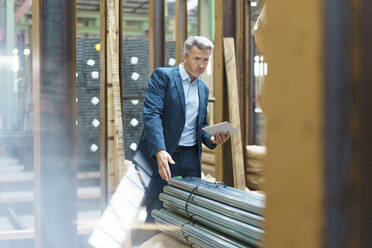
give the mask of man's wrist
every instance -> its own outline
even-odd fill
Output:
[[[166,151],[164,150],[160,150],[156,152],[155,155],[157,158],[161,152]]]

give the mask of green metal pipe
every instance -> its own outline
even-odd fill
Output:
[[[213,41],[215,38],[215,0],[209,0],[209,7],[210,15],[209,13],[210,21],[210,36],[209,38]]]

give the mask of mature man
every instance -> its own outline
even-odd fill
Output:
[[[146,92],[143,114],[144,129],[139,142],[138,151],[142,153],[151,164],[153,171],[152,177],[147,195],[147,222],[152,222],[151,209],[161,209],[162,204],[158,197],[168,179],[174,176],[180,176],[185,177],[190,176],[201,177],[201,161],[202,143],[213,150],[216,145],[225,143],[231,134],[220,133],[212,137],[201,129],[208,125],[206,120],[209,91],[207,86],[199,77],[205,70],[208,64],[211,53],[214,46],[211,41],[204,37],[195,36],[187,39],[184,44],[183,63],[173,68],[158,68],[153,71]]]

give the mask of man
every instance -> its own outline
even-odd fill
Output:
[[[202,143],[213,150],[216,145],[225,143],[231,134],[219,133],[213,137],[201,129],[208,125],[206,120],[209,91],[207,86],[199,77],[206,70],[213,47],[212,42],[205,37],[195,36],[187,39],[184,44],[183,64],[172,68],[158,68],[153,71],[146,92],[143,114],[144,129],[139,142],[138,150],[152,166],[153,172],[146,200],[147,216],[146,222],[153,222],[151,215],[151,209],[161,209],[162,204],[158,197],[166,183],[171,177],[178,176],[186,177],[188,176],[201,177],[201,161]]]

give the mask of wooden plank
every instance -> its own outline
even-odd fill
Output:
[[[114,126],[114,116],[113,95],[113,91],[111,67],[112,60],[111,57],[112,55],[110,51],[110,45],[108,41],[107,32],[106,35],[106,66],[107,64],[106,72],[107,96],[106,94],[107,100],[107,184],[108,200],[110,199],[115,190],[115,186],[116,182],[115,174],[116,168],[115,153],[116,147],[115,149]],[[106,8],[106,16],[108,20],[108,11]],[[106,24],[108,27],[107,23]]]
[[[187,1],[185,0],[176,0],[175,10],[176,22],[175,28],[176,34],[176,42],[175,47],[176,63],[178,64],[182,62],[183,45],[187,37]]]
[[[36,229],[35,240],[35,247],[48,247],[52,242],[57,247],[73,247],[76,235],[76,226],[73,225],[73,221],[76,217],[75,203],[76,199],[76,190],[75,117],[76,81],[75,74],[76,70],[75,63],[75,1],[34,0],[33,5],[33,38],[32,42],[33,90],[34,132],[34,167],[35,179],[34,183],[35,197],[35,225]],[[53,222],[53,228],[50,227]]]
[[[107,62],[106,34],[107,36],[106,29],[106,18],[107,13],[106,8],[106,0],[100,0],[100,59],[100,176],[101,198],[101,212],[106,208],[108,195],[108,143],[108,138],[107,140],[108,133],[107,129],[108,125],[107,110],[107,72],[106,74],[107,67],[106,60]]]
[[[149,24],[150,50],[149,61],[149,73],[151,74],[153,70],[157,67],[163,67],[165,64],[165,14],[164,10],[165,6],[165,0],[149,0],[149,19],[150,17]]]
[[[244,190],[245,188],[244,157],[242,145],[240,122],[239,94],[238,88],[236,64],[235,59],[235,47],[234,38],[224,38],[224,48],[226,75],[227,73],[228,93],[229,117],[230,122],[238,131],[238,133],[231,136],[232,161],[234,180],[234,187]]]
[[[107,51],[109,55],[108,58],[110,61],[110,67],[108,67],[108,72],[111,76],[107,78],[112,80],[107,82],[112,85],[112,94],[114,129],[113,131],[115,147],[114,152],[114,158],[115,164],[114,175],[115,189],[119,183],[121,178],[125,173],[126,170],[124,148],[123,126],[122,119],[122,108],[121,93],[119,63],[119,51],[121,48],[119,47],[120,41],[119,34],[122,30],[119,30],[119,0],[107,0],[107,18],[108,40],[107,45],[108,49]]]

